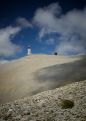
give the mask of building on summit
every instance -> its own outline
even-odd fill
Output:
[[[29,52],[26,54],[31,55],[31,46],[28,46],[27,52]]]

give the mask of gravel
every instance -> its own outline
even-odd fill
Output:
[[[21,99],[9,103],[3,104],[0,105],[0,121],[86,121],[86,81],[80,81],[82,82],[78,82],[70,84],[69,84],[66,86],[58,88],[54,90],[51,90],[40,93],[34,96]],[[72,108],[64,109],[58,104],[62,101],[60,100],[69,100],[74,102],[74,106]]]

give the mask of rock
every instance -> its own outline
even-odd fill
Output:
[[[4,121],[6,120],[0,119],[0,121]]]
[[[21,120],[22,116],[20,115],[15,116],[17,117],[13,117],[13,120]]]
[[[25,115],[30,115],[30,111],[27,111],[27,110],[22,113]]]
[[[29,97],[16,101],[17,105],[15,107],[15,102],[13,102],[1,105],[0,108],[0,121],[19,121],[17,120],[24,121],[86,121],[86,80],[84,81],[78,82],[62,87],[52,90],[43,92],[31,97]],[[13,107],[15,108],[12,108]]]

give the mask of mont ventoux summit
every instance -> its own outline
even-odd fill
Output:
[[[85,82],[86,76],[86,56],[65,56],[55,55],[31,54],[31,50],[29,46],[28,52],[28,56],[19,59],[8,63],[2,64],[0,66],[0,105],[1,103],[0,110],[0,121],[18,121],[16,120],[25,121],[54,121],[52,120],[58,121],[62,120],[63,121],[85,121],[86,119],[86,112],[85,114],[86,108],[86,80]]]
[[[0,0],[0,121],[86,121],[86,1],[84,0],[34,0]]]

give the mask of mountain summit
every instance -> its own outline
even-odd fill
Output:
[[[45,91],[45,90],[54,89],[58,87],[63,86],[70,83],[78,81],[82,81],[86,79],[86,58],[83,56],[61,56],[49,55],[45,55],[39,54],[41,55],[33,55],[27,56],[22,58],[8,63],[2,64],[0,66],[0,103],[6,103],[18,99],[29,96]]]

